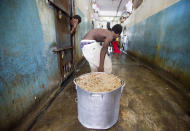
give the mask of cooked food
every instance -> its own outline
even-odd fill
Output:
[[[121,80],[116,76],[112,74],[101,73],[93,72],[95,73],[91,73],[80,76],[76,81],[77,85],[81,88],[90,92],[108,92],[116,89],[120,87],[121,87]]]

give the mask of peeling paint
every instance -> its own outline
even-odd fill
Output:
[[[55,81],[58,79],[57,62],[57,56],[52,53],[51,50],[52,43],[56,42],[55,41],[55,35],[48,36],[44,35],[48,32],[55,31],[55,26],[49,21],[45,21],[49,23],[44,23],[44,21],[40,21],[41,15],[46,11],[45,13],[48,14],[48,12],[53,15],[53,10],[46,7],[46,5],[37,7],[36,1],[14,0],[9,1],[3,0],[0,5],[0,41],[1,45],[0,52],[0,103],[0,109],[1,113],[0,118],[0,129],[5,128],[11,124],[16,122],[25,115],[31,105],[36,102],[34,98],[35,96],[39,96],[41,95],[53,87],[50,88],[51,81]],[[45,15],[43,16],[43,20],[49,16]],[[44,0],[38,1],[39,2],[45,2]],[[44,25],[48,28],[44,29]],[[39,10],[38,9],[39,7],[43,7]]]
[[[190,7],[190,1],[186,0],[181,0],[181,1],[156,14],[133,26],[129,30],[129,50],[138,56],[142,57],[145,60],[162,68],[168,72],[172,73],[176,77],[188,88],[190,87],[190,83],[188,79],[190,79],[190,54],[189,56],[190,48],[189,43],[190,39],[189,34],[190,36],[190,13],[189,15]]]

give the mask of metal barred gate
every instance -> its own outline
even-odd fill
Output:
[[[73,36],[70,35],[70,29],[71,31],[70,23],[73,12],[73,4],[74,6],[73,0],[49,0],[50,5],[51,5],[54,7],[55,17],[56,38],[57,43],[56,44],[57,49],[53,50],[53,52],[57,54],[58,62],[58,66],[61,79],[61,83],[62,82],[73,72],[75,67],[74,56],[74,43]]]

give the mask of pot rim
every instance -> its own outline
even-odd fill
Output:
[[[113,90],[104,92],[91,92],[82,88],[79,86],[78,85],[76,81],[77,79],[83,76],[88,74],[97,73],[97,74],[100,73],[108,74],[109,73],[101,72],[91,72],[89,73],[88,73],[81,75],[73,80],[74,84],[77,86],[76,89],[76,91],[78,87],[82,90],[88,93],[99,94],[108,94],[113,92],[121,88],[124,88],[125,86],[125,81],[122,80],[116,76],[116,77],[121,80],[121,86]],[[113,75],[115,76],[116,75],[112,74]]]

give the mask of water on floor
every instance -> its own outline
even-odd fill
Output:
[[[126,82],[126,86],[123,92],[121,99],[119,119],[117,123],[114,126],[106,130],[113,131],[176,131],[188,131],[190,128],[190,118],[187,113],[190,108],[190,102],[188,98],[182,92],[177,90],[170,84],[164,80],[159,77],[156,73],[140,62],[125,55],[120,56],[112,56],[113,68],[113,73],[120,77],[120,78]],[[77,118],[77,113],[76,92],[74,83],[71,80],[69,83],[57,97],[43,115],[39,117],[34,125],[31,130],[34,131],[38,130],[43,131],[88,131],[92,130],[84,127],[80,124]],[[75,76],[76,77],[80,75],[91,71],[90,70],[87,61],[78,71]]]

